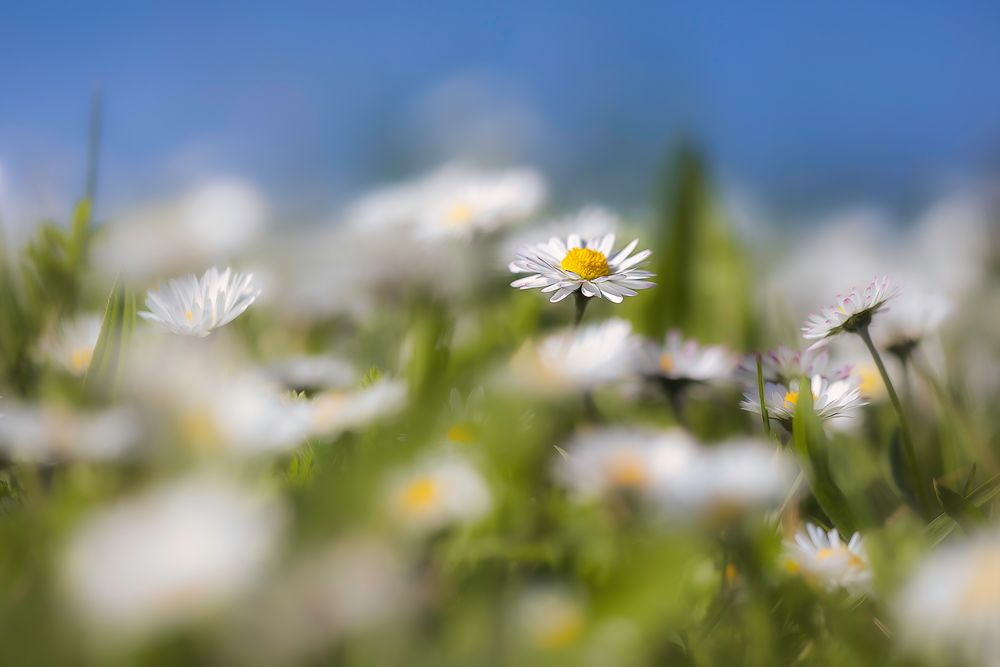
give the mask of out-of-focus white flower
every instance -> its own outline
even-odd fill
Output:
[[[892,308],[887,310],[884,317],[880,318],[878,326],[873,328],[873,334],[880,346],[896,355],[906,356],[926,338],[936,333],[951,311],[951,303],[939,294],[909,294],[894,301]]]
[[[803,337],[808,340],[819,340],[811,347],[816,348],[826,343],[829,338],[843,332],[854,332],[859,331],[870,324],[872,317],[884,307],[887,301],[900,291],[887,277],[873,279],[864,289],[854,288],[845,296],[838,295],[836,304],[822,309],[818,314],[811,314],[802,328]]]
[[[346,360],[326,355],[300,356],[273,363],[268,366],[268,374],[290,390],[299,391],[312,391],[350,386],[357,381],[358,375],[353,366]]]
[[[106,225],[95,249],[97,264],[111,275],[120,273],[129,279],[143,280],[167,274],[192,270],[196,267],[229,261],[257,237],[266,225],[267,207],[261,194],[252,185],[233,179],[224,178],[203,183],[177,200],[164,203],[157,203],[126,214]]]
[[[142,438],[142,428],[139,418],[131,409],[115,408],[94,412],[75,412],[65,408],[47,406],[7,405],[0,420],[0,451],[15,460],[38,462],[54,462],[66,460],[112,460],[128,455]]]
[[[418,534],[426,534],[454,524],[471,523],[481,518],[489,512],[492,506],[492,497],[489,487],[477,469],[465,459],[453,454],[429,456],[408,469],[397,472],[390,478],[387,488],[387,500],[389,515],[406,531]]]
[[[814,410],[818,417],[823,420],[851,416],[855,409],[866,404],[860,393],[857,378],[852,376],[845,379],[830,380],[820,375],[816,375],[811,378],[811,389]],[[799,379],[794,379],[788,384],[766,383],[764,389],[765,404],[770,418],[788,423],[793,418],[800,395]],[[745,393],[740,405],[742,409],[760,415],[759,392],[755,389]]]
[[[238,614],[229,630],[226,646],[237,664],[291,664],[313,656],[346,636],[371,629],[403,615],[414,606],[415,591],[408,579],[397,549],[371,538],[354,537],[343,539],[307,554],[296,561],[287,573],[275,579]]]
[[[642,364],[641,370],[646,375],[679,382],[704,382],[730,379],[737,365],[737,359],[723,346],[702,346],[696,339],[684,339],[680,331],[672,330],[667,335],[665,343],[661,346],[649,340],[643,347]]]
[[[869,592],[871,588],[872,572],[860,533],[855,533],[848,542],[844,542],[836,529],[825,531],[813,524],[807,523],[804,530],[800,530],[795,536],[793,541],[786,542],[784,558],[785,568],[792,573],[801,573],[809,579],[816,580],[828,589],[844,588],[856,595]]]
[[[751,439],[735,439],[702,449],[700,453],[685,469],[684,474],[674,477],[673,484],[660,486],[657,494],[663,510],[672,515],[693,515],[714,520],[736,517],[752,510],[776,506],[787,496],[797,469],[793,461],[767,441]]]
[[[365,230],[399,226],[412,228],[417,237],[468,237],[475,233],[490,232],[524,220],[536,212],[544,202],[546,191],[545,183],[538,173],[529,169],[514,169],[496,172],[487,172],[456,165],[451,165],[415,181],[387,187],[364,197],[349,210],[347,216],[352,226]]]
[[[278,548],[285,517],[281,507],[269,497],[228,480],[204,474],[172,482],[106,508],[84,521],[73,533],[63,555],[62,569],[66,593],[85,624],[106,634],[109,640],[122,640],[192,620],[233,600],[256,582]]]
[[[772,383],[787,384],[803,375],[812,376],[824,374],[829,358],[829,352],[825,349],[800,351],[781,345],[761,355],[761,365],[763,380]],[[745,358],[740,365],[740,371],[746,384],[756,389],[757,384],[756,373],[756,356]],[[827,375],[835,379],[845,379],[849,373],[850,368],[843,368]]]
[[[623,379],[636,371],[638,345],[629,322],[621,319],[611,319],[602,322],[552,334],[537,343],[526,343],[515,355],[511,363],[516,381],[529,389],[542,393],[553,393],[584,390]]]
[[[953,663],[957,655],[973,664],[997,665],[1000,652],[1000,579],[1000,533],[994,530],[965,541],[946,545],[931,553],[914,571],[894,602],[899,632],[905,642],[922,655],[930,653],[943,660],[943,664]]]
[[[147,320],[154,321],[174,333],[202,337],[208,336],[214,329],[226,325],[244,312],[254,301],[261,292],[252,285],[252,274],[234,273],[227,267],[221,274],[216,267],[212,267],[199,278],[193,274],[181,279],[170,279],[166,287],[159,290],[148,290],[146,298],[146,306],[150,310],[139,312],[140,316]]]
[[[613,255],[615,235],[609,234],[584,241],[579,234],[571,234],[565,242],[559,238],[552,238],[546,243],[521,248],[509,266],[510,272],[533,274],[512,282],[510,286],[522,289],[540,289],[544,293],[552,293],[551,302],[559,302],[579,289],[584,296],[605,298],[615,303],[621,303],[624,297],[637,295],[636,291],[654,286],[647,278],[655,276],[651,272],[637,268],[652,253],[648,249],[632,255],[638,243],[637,238]]]
[[[512,619],[520,634],[531,648],[544,651],[558,650],[574,644],[582,637],[586,622],[586,608],[579,596],[562,587],[551,585],[535,587],[520,594],[512,606]]]
[[[102,323],[101,318],[95,315],[89,315],[61,324],[54,335],[47,338],[42,345],[42,350],[47,359],[54,364],[61,367],[73,375],[82,376],[87,372],[100,334]]]
[[[661,485],[670,485],[676,475],[681,474],[697,453],[695,445],[689,436],[679,430],[661,431],[612,427],[582,432],[565,446],[565,454],[556,460],[555,476],[566,486],[583,498],[595,498],[616,491],[625,491],[651,495]]]
[[[309,404],[310,429],[316,435],[329,438],[342,432],[397,412],[405,406],[407,392],[405,384],[401,381],[384,379],[369,387],[355,390],[332,390],[321,393],[312,398]]]

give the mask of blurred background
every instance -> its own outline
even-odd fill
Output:
[[[237,178],[258,190],[277,224],[307,223],[324,218],[366,187],[416,174],[458,157],[488,166],[526,163],[547,174],[558,207],[598,201],[637,215],[652,206],[658,177],[679,141],[701,149],[720,191],[756,216],[783,225],[805,225],[850,202],[873,206],[892,221],[901,221],[948,193],[988,187],[1000,166],[1000,90],[994,78],[1000,59],[1000,6],[992,2],[548,3],[388,2],[219,2],[4,3],[0,24],[0,216],[9,234],[42,218],[64,219],[83,188],[89,107],[94,88],[104,91],[105,113],[98,218],[107,218],[149,199],[169,198],[209,178]]]

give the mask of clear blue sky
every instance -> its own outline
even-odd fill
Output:
[[[1000,2],[584,2],[211,2],[186,2],[5,2],[0,14],[0,159],[21,178],[52,170],[75,173],[85,134],[88,95],[98,81],[107,95],[105,197],[120,201],[154,192],[201,171],[223,170],[252,177],[275,199],[318,210],[369,180],[417,168],[450,153],[448,131],[505,139],[482,150],[495,157],[531,161],[551,173],[566,197],[638,202],[648,195],[665,149],[682,133],[699,140],[722,177],[760,192],[767,201],[793,203],[862,199],[908,203],[952,180],[985,178],[1000,164]],[[482,92],[472,101],[442,92],[464,80]]]

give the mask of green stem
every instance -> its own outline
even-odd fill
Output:
[[[575,314],[574,312],[573,328],[579,327],[590,299],[583,294],[581,290],[574,291]]]
[[[920,469],[909,428],[900,400],[889,377],[883,362],[871,338],[868,326],[865,326],[856,331],[867,347],[877,367],[895,411],[900,425],[900,434],[907,460],[913,480],[914,487],[925,515],[930,515],[931,505],[927,490]]]

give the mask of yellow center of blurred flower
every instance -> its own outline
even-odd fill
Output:
[[[87,370],[92,359],[93,351],[92,349],[80,348],[72,351],[70,355],[70,366],[73,372],[77,373],[81,373]]]
[[[1000,556],[1000,549],[995,547],[985,550],[975,557],[961,600],[961,607],[963,611],[978,617],[985,613],[995,613],[996,608],[1000,608],[1000,569],[996,565]]]
[[[410,511],[415,513],[419,513],[426,510],[436,502],[440,494],[440,489],[438,484],[432,477],[421,477],[408,485],[404,491],[402,500],[405,508]]]
[[[885,393],[885,387],[876,367],[873,365],[865,365],[857,368],[857,374],[860,380],[859,387],[861,394],[867,398],[875,398],[881,396]]]
[[[739,576],[738,570],[736,568],[732,563],[728,563],[725,568],[724,573],[724,577],[726,582],[730,584],[734,583],[738,580]]]
[[[664,373],[668,373],[672,371],[674,367],[674,361],[671,355],[665,353],[660,356],[659,363],[660,368]]]
[[[575,273],[585,280],[592,280],[609,274],[607,259],[603,253],[589,248],[572,248],[561,261],[561,269]]]
[[[462,424],[456,424],[449,428],[446,434],[448,440],[464,444],[469,444],[474,442],[475,438],[471,428],[469,426]]]
[[[581,615],[576,609],[568,608],[561,610],[557,610],[549,622],[544,624],[538,631],[535,640],[539,647],[550,650],[566,647],[576,641],[580,635],[583,627],[583,620]]]
[[[193,311],[189,310],[185,312],[185,317],[188,322],[192,322],[193,320]]]
[[[609,478],[613,485],[620,488],[638,489],[646,487],[649,482],[649,477],[641,459],[633,453],[620,453],[609,462]]]
[[[785,407],[790,408],[796,406],[799,396],[799,391],[788,391],[784,398]]]
[[[447,219],[449,223],[456,225],[462,225],[467,223],[473,218],[473,211],[471,207],[462,203],[457,203],[450,208],[447,214]]]
[[[822,561],[834,555],[834,549],[827,547],[825,547],[818,550],[816,554],[816,558],[818,561]]]
[[[799,563],[792,559],[786,559],[784,562],[784,567],[787,572],[791,574],[797,574],[800,570]]]

